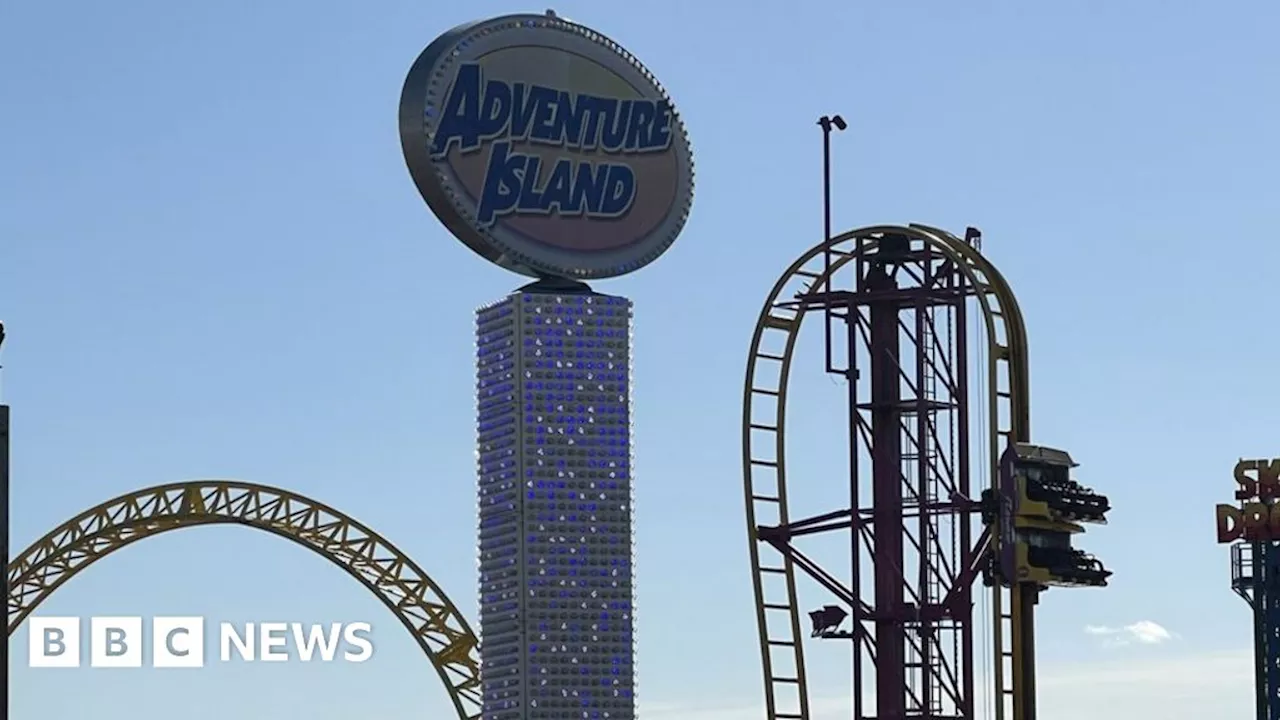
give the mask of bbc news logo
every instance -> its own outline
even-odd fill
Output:
[[[219,662],[231,662],[236,655],[243,662],[364,662],[372,658],[371,625],[366,622],[318,624],[273,622],[236,624],[223,621],[217,624]],[[150,666],[160,668],[202,668],[206,663],[206,620],[202,617],[152,617],[150,624]],[[97,668],[142,668],[145,642],[143,617],[90,617],[88,625],[89,666]],[[43,668],[81,667],[82,619],[78,617],[31,617],[29,621],[29,666]]]

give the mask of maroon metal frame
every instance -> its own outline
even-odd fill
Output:
[[[972,585],[986,553],[986,537],[973,538],[978,512],[970,479],[966,303],[973,290],[945,255],[923,242],[912,243],[905,237],[884,237],[857,250],[848,290],[824,282],[786,305],[802,312],[823,312],[827,327],[827,370],[846,380],[850,447],[848,508],[776,526],[757,528],[757,538],[781,551],[794,565],[852,609],[852,632],[828,635],[853,640],[853,717],[884,720],[973,718],[974,642]],[[851,559],[849,585],[796,547],[801,536],[845,532]],[[868,716],[863,706],[870,690],[875,696],[875,713]],[[868,660],[874,667],[874,685],[867,683]]]

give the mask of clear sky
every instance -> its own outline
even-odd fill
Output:
[[[1183,2],[795,2],[786,4],[574,1],[556,9],[617,38],[654,70],[682,111],[696,150],[699,192],[687,230],[666,257],[635,275],[596,286],[635,299],[640,693],[643,717],[700,720],[760,719],[762,696],[742,509],[739,418],[746,349],[759,307],[775,278],[820,236],[818,115],[841,112],[852,127],[837,139],[837,227],[914,222],[986,231],[985,248],[1017,290],[1031,333],[1034,440],[1071,450],[1085,480],[1114,498],[1113,523],[1085,540],[1117,573],[1107,591],[1052,591],[1040,606],[1042,720],[1245,716],[1249,711],[1249,613],[1229,589],[1228,552],[1214,544],[1213,503],[1229,499],[1236,459],[1280,455],[1280,422],[1274,412],[1277,165],[1278,6],[1266,1]],[[19,1],[1,11],[0,317],[8,324],[3,396],[14,409],[14,550],[90,505],[136,488],[189,478],[236,477],[298,490],[368,522],[421,563],[471,617],[474,613],[472,310],[523,283],[470,253],[435,222],[407,176],[397,138],[396,108],[404,72],[434,35],[463,21],[527,8],[496,2],[50,2]],[[221,666],[203,672],[27,670],[25,631],[14,636],[14,720],[96,717],[107,719],[447,718],[448,701],[428,662],[370,593],[315,555],[262,532],[220,528],[182,531],[127,549],[78,576],[40,609],[43,614],[202,614],[229,619],[372,620],[379,653],[364,665]],[[796,371],[792,482],[817,485],[838,458],[838,396],[810,352]],[[822,720],[846,717],[844,666],[815,649],[811,677]]]

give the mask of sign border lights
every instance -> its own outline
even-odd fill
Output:
[[[482,257],[506,269],[534,278],[554,277],[583,281],[621,276],[652,263],[670,247],[684,227],[692,205],[694,179],[692,151],[683,122],[660,83],[634,56],[604,34],[549,14],[512,14],[461,25],[433,40],[412,65],[402,91],[399,112],[401,144],[410,175],[433,213],[457,238]],[[565,57],[559,84],[543,78],[545,71],[527,77],[485,77],[486,58],[533,47]],[[662,182],[674,184],[656,223],[631,238],[619,238],[619,231],[637,194]],[[575,66],[593,65],[634,89],[635,98],[611,98],[594,95],[595,87],[572,87]],[[486,172],[478,198],[459,179],[455,159],[474,152],[482,153]],[[531,216],[554,217],[572,232],[525,232],[512,221]],[[675,173],[655,170],[652,164],[634,169],[628,160],[644,155],[671,154]],[[609,141],[605,126],[627,129]],[[632,120],[623,125],[608,124],[624,116]]]

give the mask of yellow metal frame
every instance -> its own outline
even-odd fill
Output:
[[[8,567],[8,635],[12,635],[25,618],[62,585],[94,562],[139,540],[181,528],[225,524],[257,528],[300,544],[336,564],[372,592],[394,613],[429,658],[446,687],[461,720],[473,720],[480,716],[479,645],[476,635],[445,593],[414,561],[368,527],[329,506],[290,491],[257,484],[226,480],[204,480],[151,487],[123,495],[91,508],[53,529],[15,558]]]
[[[1000,453],[1012,442],[1029,442],[1029,384],[1025,325],[1014,294],[996,267],[965,241],[944,230],[915,224],[908,226],[874,226],[848,231],[808,250],[785,271],[766,298],[754,332],[745,380],[742,424],[744,485],[747,527],[763,667],[768,720],[779,720],[779,695],[791,687],[798,691],[796,704],[781,711],[787,720],[811,720],[799,612],[796,600],[795,568],[790,558],[757,538],[756,527],[789,523],[786,487],[785,428],[788,381],[797,338],[805,313],[777,304],[821,287],[828,278],[856,258],[857,251],[875,249],[879,238],[891,233],[926,243],[951,260],[975,289],[987,336],[989,482],[998,491]],[[992,589],[994,626],[996,720],[1032,720],[1023,698],[1034,695],[1034,677],[1023,677],[1023,616],[1033,611],[1021,593],[998,585]],[[785,597],[765,597],[761,553],[769,553],[770,567],[782,568],[786,586]],[[796,673],[794,678],[776,675],[774,649],[789,647],[793,655],[787,670]],[[769,611],[789,612],[788,635],[770,634]],[[999,553],[999,538],[992,535],[988,552]],[[824,249],[833,255],[829,271],[825,268]],[[1011,669],[1004,666],[1004,657],[1012,658]],[[772,458],[763,465],[759,458]]]

